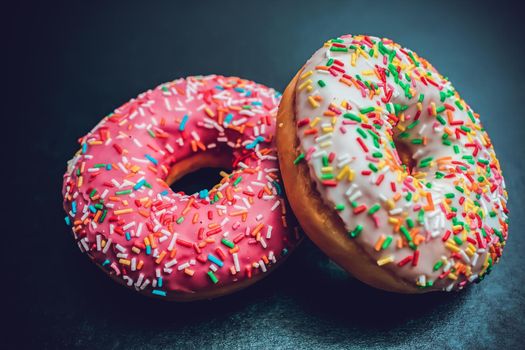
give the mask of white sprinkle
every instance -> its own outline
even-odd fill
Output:
[[[238,272],[240,272],[240,265],[238,255],[237,253],[233,253],[232,255],[233,257],[235,269]]]
[[[101,235],[97,235],[96,238],[97,251],[100,251],[101,249]]]
[[[262,260],[258,260],[260,261],[258,262],[261,269],[263,273],[267,271],[266,266]]]
[[[165,268],[169,268],[177,264],[177,259],[172,259],[174,260],[168,261],[166,264],[165,262],[165,266],[164,264]]]
[[[111,247],[112,240],[110,239],[109,238],[105,245],[102,251],[105,255],[109,249],[110,245]]]
[[[182,264],[177,267],[178,270],[180,271],[191,266],[190,265],[187,261],[186,263]]]

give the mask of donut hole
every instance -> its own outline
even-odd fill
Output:
[[[168,176],[166,182],[174,192],[182,192],[186,194],[193,194],[205,190],[209,190],[219,183],[222,179],[221,172],[229,173],[232,171],[231,162],[231,158],[229,155],[209,154],[204,153],[183,160],[172,165]]]
[[[220,168],[210,167],[205,167],[194,171],[183,176],[179,179],[171,184],[170,187],[174,192],[183,192],[187,194],[193,194],[202,190],[209,189],[213,188],[216,184],[220,182],[221,178],[220,174],[222,171],[226,172],[230,172],[230,169],[219,167]]]
[[[413,158],[413,154],[412,151],[409,146],[405,143],[398,140],[397,141],[394,137],[394,142],[398,154],[402,164],[406,167],[406,171],[410,174],[416,166],[417,165],[417,161]]]

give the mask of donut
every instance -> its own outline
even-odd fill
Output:
[[[490,139],[478,116],[460,96],[449,81],[438,73],[429,62],[391,40],[361,35],[345,35],[326,42],[304,65],[289,84],[283,96],[278,112],[277,145],[281,172],[289,202],[306,234],[334,261],[359,280],[379,289],[402,293],[460,290],[470,283],[482,281],[500,259],[508,234],[507,194],[504,179]]]
[[[278,168],[274,135],[280,94],[271,88],[240,78],[211,75],[190,77],[163,84],[138,96],[108,115],[86,135],[79,139],[80,149],[69,162],[63,181],[64,208],[67,214],[65,221],[71,226],[77,246],[98,266],[116,281],[143,294],[169,300],[184,301],[215,298],[247,287],[265,276],[284,260],[300,241],[298,230],[288,218]],[[221,172],[221,181],[210,190],[205,189],[193,194],[173,191],[170,186],[183,176],[204,167],[217,167],[232,169],[231,173]]]

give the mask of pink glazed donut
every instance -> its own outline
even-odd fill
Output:
[[[79,248],[113,279],[146,295],[181,301],[212,298],[231,293],[254,283],[266,275],[301,241],[297,228],[288,224],[274,142],[275,121],[280,95],[275,90],[242,78],[211,75],[202,77],[190,77],[163,84],[138,96],[108,115],[89,133],[80,139],[80,149],[69,163],[63,184],[64,207],[67,214],[65,221],[70,225]],[[222,180],[212,189],[189,195],[171,190],[170,185],[182,176],[205,166],[233,169],[230,174],[221,172]]]

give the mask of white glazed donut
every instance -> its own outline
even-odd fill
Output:
[[[287,194],[299,222],[314,242],[340,265],[366,283],[387,290],[408,293],[460,289],[469,283],[481,280],[500,258],[508,231],[505,183],[489,137],[481,125],[478,115],[462,100],[449,81],[439,74],[426,60],[390,40],[367,36],[346,35],[329,41],[312,56],[287,88],[280,106],[277,139],[281,168]]]

